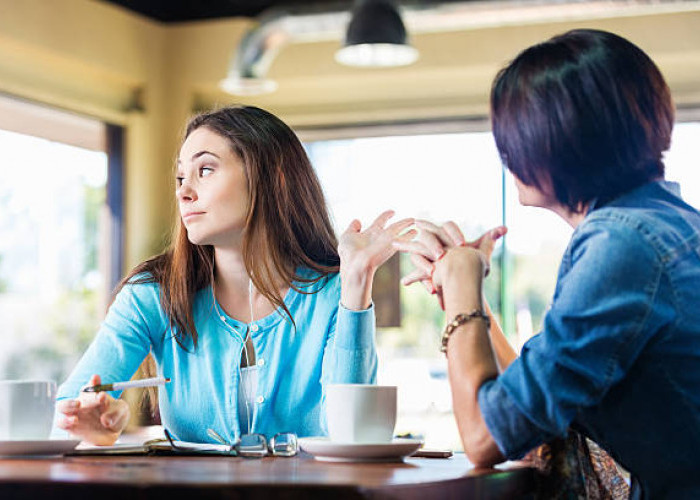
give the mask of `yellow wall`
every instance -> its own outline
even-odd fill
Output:
[[[574,27],[594,27],[615,31],[637,43],[655,59],[668,79],[677,103],[687,105],[700,104],[700,10],[597,20],[472,29],[456,32],[413,36],[414,45],[421,51],[421,60],[412,67],[375,70],[359,70],[338,66],[332,57],[340,42],[292,44],[281,50],[269,73],[280,84],[277,93],[253,98],[236,98],[218,91],[217,82],[224,77],[232,51],[252,22],[243,18],[170,25],[159,24],[104,3],[91,0],[0,0],[0,92],[48,103],[127,127],[126,176],[126,264],[128,268],[161,249],[172,220],[172,166],[183,126],[192,109],[236,102],[255,104],[277,113],[294,127],[485,115],[490,82],[498,69],[525,46]]]

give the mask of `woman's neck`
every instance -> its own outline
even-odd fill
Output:
[[[580,212],[573,212],[569,207],[559,204],[557,204],[552,206],[546,207],[547,208],[558,215],[568,224],[574,229],[582,222],[586,215],[588,211],[588,203],[583,207]]]
[[[215,247],[214,251],[215,273],[214,277],[216,288],[225,293],[232,293],[237,294],[243,292],[247,292],[250,279],[243,259],[242,252],[237,248],[225,248]]]
[[[241,321],[246,322],[266,316],[275,310],[275,306],[271,303],[251,285],[251,280],[245,265],[242,253],[239,248],[224,248],[216,247],[214,251],[215,270],[214,279],[214,293],[219,304],[228,315]],[[279,279],[278,290],[283,298],[289,287]],[[251,294],[251,293],[255,317],[251,318],[250,309]]]

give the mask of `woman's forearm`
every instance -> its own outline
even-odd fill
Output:
[[[484,306],[486,314],[490,317],[490,336],[491,342],[496,358],[500,372],[504,371],[518,356],[516,352],[512,347],[506,338],[499,324],[493,314],[486,300],[484,298]]]
[[[498,376],[499,370],[486,321],[475,317],[456,328],[450,337],[447,345],[448,371],[453,399],[453,408],[465,451],[469,459],[477,466],[488,466],[501,462],[503,458],[484,421],[478,402],[479,389],[485,382]],[[470,313],[475,310],[483,311],[485,307],[482,298],[480,278],[475,279],[453,267],[454,274],[448,272],[442,288],[446,315],[448,323],[460,313]]]

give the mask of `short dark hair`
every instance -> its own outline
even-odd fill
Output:
[[[674,109],[669,89],[659,69],[640,48],[618,35],[600,30],[573,30],[526,49],[497,74],[491,93],[491,112],[494,137],[504,165],[523,183],[541,188],[543,181],[550,181],[558,201],[576,212],[593,199],[608,201],[627,191],[664,175],[663,152],[669,148],[674,118]]]

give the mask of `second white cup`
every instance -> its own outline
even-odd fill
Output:
[[[49,438],[54,414],[56,391],[56,383],[51,381],[15,380],[0,380],[0,440],[43,440]]]
[[[393,386],[381,386],[365,384],[332,384],[326,387],[326,413],[330,440],[335,443],[344,444],[356,444],[387,443],[392,441],[397,411],[397,388]]]

